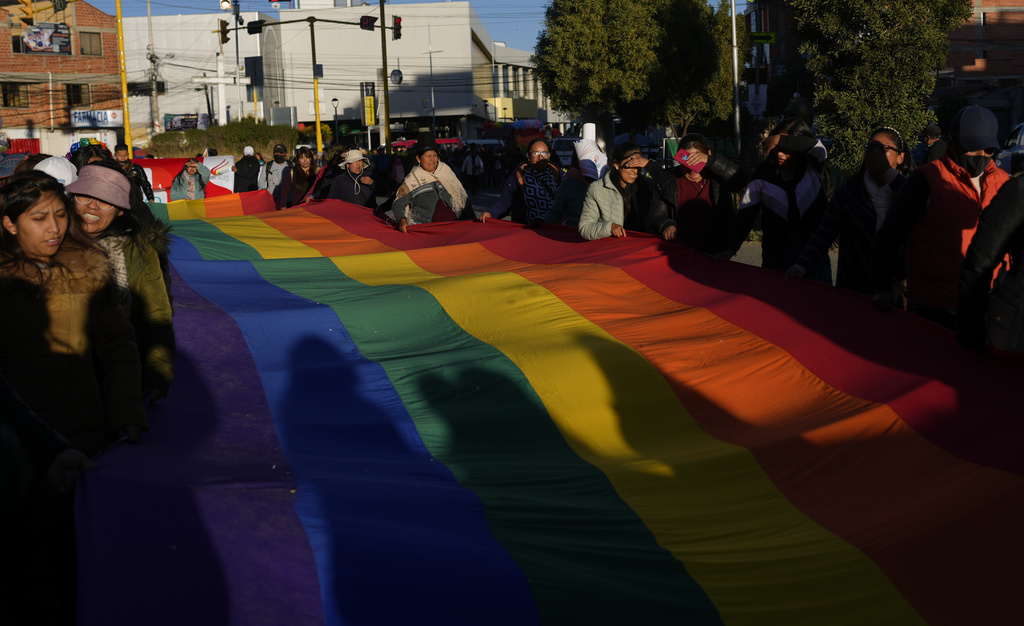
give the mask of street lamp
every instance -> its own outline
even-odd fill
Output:
[[[337,145],[339,140],[338,131],[338,126],[337,111],[339,103],[338,98],[334,97],[336,98],[332,98],[331,103],[334,109],[334,125],[335,145]]]
[[[502,118],[503,120],[507,120],[507,107],[502,107]]]

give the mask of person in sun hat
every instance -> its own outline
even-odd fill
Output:
[[[985,108],[971,104],[957,112],[950,126],[947,150],[941,158],[924,165],[911,175],[893,202],[885,222],[877,235],[872,252],[873,302],[880,311],[888,311],[894,303],[892,284],[900,261],[901,249],[905,246],[907,300],[909,309],[916,314],[952,329],[956,327],[957,294],[963,261],[982,214],[1010,177],[993,162],[993,155],[999,150],[998,123],[995,115]]]
[[[418,141],[411,150],[417,163],[405,178],[398,190],[391,208],[387,215],[389,223],[393,222],[398,230],[405,233],[408,226],[427,223],[476,218],[470,199],[453,169],[439,159],[440,149],[432,132],[419,133]]]
[[[260,173],[260,166],[259,161],[255,156],[255,149],[251,146],[246,146],[243,151],[243,157],[231,168],[235,175],[233,190],[236,193],[251,191],[256,191],[258,188],[258,180]]]
[[[116,165],[94,164],[83,167],[76,181],[66,187],[84,230],[109,256],[122,306],[133,324],[143,368],[142,386],[151,401],[166,396],[173,376],[173,363],[175,344],[169,283],[161,259],[166,257],[169,246],[169,227],[156,217],[131,210],[129,181]]]
[[[369,159],[358,149],[345,151],[339,164],[341,171],[333,180],[327,198],[336,199],[373,209],[377,206],[374,179],[364,174],[364,169],[369,163]]]

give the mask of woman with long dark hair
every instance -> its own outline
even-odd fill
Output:
[[[311,188],[317,176],[317,170],[313,153],[308,147],[300,147],[297,153],[294,164],[289,167],[283,172],[280,196],[278,202],[278,209],[291,207],[302,202],[307,193]]]
[[[8,332],[0,334],[0,368],[30,407],[77,448],[92,456],[123,435],[136,442],[147,425],[141,390],[141,367],[132,329],[114,291],[109,260],[79,228],[79,221],[61,184],[48,175],[35,171],[12,176],[0,190],[0,323]]]

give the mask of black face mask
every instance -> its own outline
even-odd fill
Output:
[[[965,169],[973,179],[980,176],[985,170],[990,162],[992,161],[993,157],[988,155],[970,156],[963,154],[952,157],[953,161]]]
[[[285,155],[279,154],[274,154],[274,161],[279,164],[284,162],[285,158]]]

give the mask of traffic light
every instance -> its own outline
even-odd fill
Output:
[[[393,16],[393,40],[401,39],[402,18],[397,16]]]
[[[225,20],[219,20],[220,28],[220,43],[225,44],[229,42],[228,27],[228,22]]]
[[[254,34],[258,34],[262,33],[262,29],[264,24],[265,24],[266,20],[254,20],[247,23],[247,31],[250,35]]]
[[[359,25],[361,29],[371,31],[375,30],[375,23],[377,19],[376,17],[368,16],[361,16]]]

